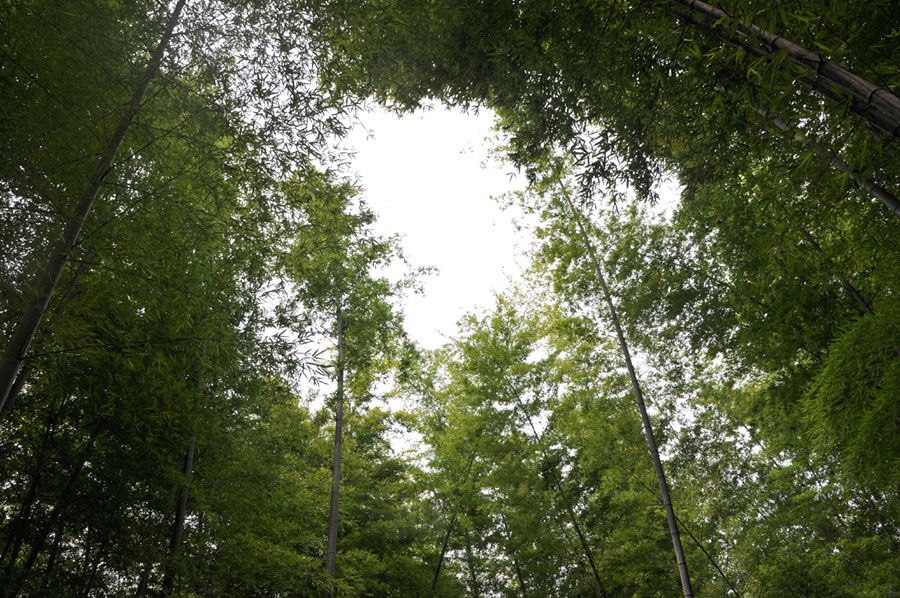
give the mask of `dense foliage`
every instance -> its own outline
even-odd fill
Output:
[[[900,214],[897,139],[900,134],[900,16],[894,2],[774,4],[740,0],[719,8],[692,1],[305,0],[237,1],[12,0],[0,3],[0,325],[6,350],[0,368],[0,596],[435,596],[675,596],[683,590],[633,388],[642,386],[667,476],[694,591],[699,596],[886,597],[900,591]],[[344,179],[333,140],[345,131],[355,108],[372,99],[402,112],[432,101],[495,110],[506,156],[529,175],[530,189],[508,198],[535,216],[537,238],[529,274],[491,307],[463,318],[455,338],[435,353],[419,349],[403,333],[402,303],[416,276],[391,281],[384,272],[403,261],[395,239],[375,236],[362,192]],[[681,184],[678,201],[658,203],[658,184],[667,177]],[[637,376],[630,383],[622,347],[634,351]],[[399,437],[422,439],[406,451],[391,443]],[[329,536],[336,556],[325,564]]]

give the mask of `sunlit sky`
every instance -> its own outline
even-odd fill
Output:
[[[528,266],[521,252],[531,244],[528,231],[517,231],[512,220],[520,215],[514,210],[503,211],[493,197],[524,186],[523,176],[510,178],[513,168],[490,157],[493,115],[485,110],[477,114],[437,107],[400,118],[387,112],[375,111],[360,115],[361,126],[356,128],[344,144],[357,152],[349,169],[357,175],[367,203],[377,214],[376,232],[382,235],[401,234],[404,254],[414,266],[434,266],[439,272],[424,279],[424,295],[409,297],[406,302],[406,327],[411,337],[425,348],[437,348],[456,332],[456,323],[464,313],[491,305],[494,291],[501,291]]]

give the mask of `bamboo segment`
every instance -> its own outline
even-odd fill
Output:
[[[717,21],[734,21],[736,29],[772,52],[785,51],[792,62],[802,67],[814,76],[815,80],[823,80],[848,93],[870,109],[881,114],[871,117],[865,113],[860,115],[871,124],[880,128],[888,127],[892,136],[900,134],[900,99],[890,91],[878,86],[835,63],[824,59],[819,55],[783,37],[778,36],[755,25],[734,20],[728,13],[701,0],[671,0],[693,12]]]

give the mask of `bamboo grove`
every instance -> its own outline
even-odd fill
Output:
[[[900,165],[900,13],[892,0],[857,3],[529,0],[271,0],[11,0],[0,3],[0,211],[0,329],[0,595],[7,597],[619,597],[722,596],[885,597],[900,594]],[[528,272],[509,290],[461,320],[456,335],[436,352],[417,347],[404,331],[403,302],[427,274],[393,237],[379,237],[363,190],[348,182],[352,164],[336,143],[372,101],[402,113],[430,103],[496,112],[504,159],[527,175],[528,189],[501,198],[529,213],[536,237]],[[680,184],[677,202],[660,203],[658,185],[667,178]]]

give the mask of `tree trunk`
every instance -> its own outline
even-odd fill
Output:
[[[455,526],[461,506],[461,503],[457,505],[452,516],[443,540],[441,549],[434,573],[429,593],[429,596],[433,596],[437,584],[451,536]],[[469,459],[463,480],[463,483],[467,482],[475,456],[474,451]]]
[[[685,598],[693,598],[693,592],[680,537],[678,525],[670,497],[668,486],[642,392],[619,319],[592,243],[579,213],[574,206],[565,188],[560,184],[561,194],[572,213],[582,237],[592,263],[613,323],[635,395],[641,418],[648,446],[653,462],[671,536],[683,592]]]
[[[474,561],[474,556],[471,545],[471,539],[469,531],[467,529],[465,533],[466,545],[466,553],[467,567],[469,571],[471,580],[471,590],[472,598],[480,598],[480,585],[477,577],[477,573]]]
[[[585,562],[584,557],[579,551],[570,537],[564,524],[556,513],[551,513],[554,521],[558,527],[561,535],[568,549],[579,565],[587,569],[591,567],[590,563]],[[607,596],[603,591],[602,587],[598,586],[596,574],[592,575],[588,575],[588,582],[594,585],[596,596],[604,598]]]
[[[143,569],[135,592],[135,598],[142,598],[148,586],[151,569],[153,564],[153,559],[148,560]]]
[[[528,598],[527,591],[522,572],[518,561],[514,556],[510,555],[510,556],[522,594],[522,598]],[[501,514],[500,518],[506,536],[508,549],[511,552],[515,551],[512,545],[512,533],[505,517]]]
[[[7,401],[30,345],[44,315],[68,259],[70,251],[75,245],[89,213],[110,170],[125,137],[140,109],[148,88],[158,71],[172,35],[186,1],[178,0],[171,14],[158,44],[151,54],[149,62],[135,89],[128,105],[108,143],[82,191],[74,212],[67,221],[60,240],[56,245],[45,268],[38,277],[34,285],[35,292],[29,300],[22,315],[18,321],[0,363],[0,411]]]
[[[900,138],[900,131],[897,121],[884,114],[870,109],[868,104],[855,97],[848,98],[842,95],[827,83],[814,77],[806,76],[796,79],[800,84],[808,88],[831,103],[845,107],[852,113],[864,120],[873,132],[878,131],[893,137]],[[673,9],[672,14],[685,23],[707,30],[713,35],[718,37],[730,46],[741,49],[749,55],[757,58],[771,56],[771,54],[748,42],[746,37],[742,38],[730,34],[720,27],[716,28],[716,24],[705,21],[697,14],[689,14]]]
[[[5,401],[0,408],[0,422],[4,421],[8,416],[12,409],[18,396],[28,379],[33,369],[30,364],[25,364],[19,371]],[[73,295],[80,281],[81,277],[90,264],[96,250],[92,247],[87,250],[84,260],[82,260],[64,295],[54,308],[54,313],[59,313],[67,302]]]
[[[584,554],[592,571],[597,590],[600,596],[604,598],[608,596],[600,577],[598,568],[594,559],[593,553],[585,535],[580,525],[576,514],[561,485],[561,477],[556,475],[555,467],[551,474],[552,483],[560,498],[579,539]],[[532,431],[536,443],[540,443],[540,437],[531,417],[527,412],[518,397],[516,399],[516,408],[518,408],[527,420]],[[547,458],[546,452],[541,448],[542,457]]]
[[[518,560],[514,557],[512,557],[513,564],[522,594],[522,598],[528,598],[526,586],[524,579]]]
[[[337,385],[336,394],[333,469],[328,532],[328,541],[326,555],[326,569],[332,583],[329,595],[334,596],[334,583],[336,572],[336,561],[339,515],[339,505],[341,474],[343,421],[344,353],[342,315],[340,305],[336,311],[336,322],[338,346],[338,357],[336,371]]]
[[[101,531],[102,536],[98,547],[90,561],[85,560],[85,573],[90,572],[81,590],[80,595],[84,598],[88,598],[96,582],[97,577],[107,553],[107,549],[110,538],[110,530]]]
[[[750,25],[737,21],[734,25],[738,31],[755,40],[762,46],[773,52],[784,51],[793,62],[808,71],[815,81],[823,81],[848,93],[859,102],[863,103],[869,110],[879,113],[878,117],[887,117],[891,134],[895,136],[900,132],[900,98],[889,91],[876,85],[832,62],[823,59],[819,54],[806,49],[789,40],[766,31],[755,25]],[[713,20],[727,22],[733,20],[729,14],[700,0],[671,0],[675,3],[682,5],[692,12]],[[866,114],[862,114],[863,118],[877,126]],[[878,123],[883,123],[885,118],[877,118]]]
[[[600,577],[598,568],[594,559],[593,553],[585,535],[578,522],[577,517],[562,488],[560,480],[554,475],[553,481],[573,526],[579,539],[582,549],[592,571],[599,594],[604,598],[608,596]]]
[[[59,554],[59,548],[61,539],[63,535],[63,529],[59,529],[55,535],[54,540],[42,578],[41,585],[41,589],[38,595],[43,596],[47,596],[51,577]]]
[[[874,312],[870,304],[865,299],[856,287],[845,277],[839,273],[838,269],[831,258],[827,255],[816,240],[809,231],[801,227],[800,230],[802,236],[816,251],[823,259],[826,265],[831,272],[838,277],[842,286],[851,296],[855,301],[859,309],[864,313],[868,315],[874,315]]]
[[[57,415],[55,406],[51,405],[48,416],[36,463],[26,493],[21,502],[19,511],[8,526],[9,534],[8,538],[0,558],[0,562],[6,562],[3,579],[8,581],[11,575],[20,550],[27,534],[31,519],[31,512],[35,502],[40,484],[49,443],[53,435],[55,419]]]
[[[784,132],[793,133],[824,158],[836,169],[846,173],[856,184],[869,192],[871,196],[883,203],[895,216],[900,216],[900,200],[880,186],[870,182],[854,171],[837,155],[832,155],[816,141],[808,139],[780,118],[771,116],[765,111],[754,107],[754,110],[765,118],[774,126]],[[870,304],[847,278],[841,274],[831,258],[824,252],[819,244],[809,231],[801,227],[799,231],[803,237],[823,258],[827,267],[837,276],[842,286],[854,300],[861,311],[868,315],[874,315],[874,311]],[[900,349],[894,348],[899,354]]]
[[[196,412],[200,403],[200,399],[206,392],[207,388],[202,373],[197,376],[196,389],[198,396],[194,401],[188,415],[191,420],[192,427],[182,469],[183,478],[179,493],[170,539],[169,552],[166,562],[162,584],[163,596],[170,596],[174,588],[174,570],[178,554],[181,548],[190,490],[196,446],[197,433],[196,424]],[[205,352],[200,353],[205,357]]]
[[[439,577],[443,562],[445,557],[449,542],[451,536],[458,516],[458,508],[454,512],[444,536],[441,549],[432,580],[429,596],[433,596]]]
[[[47,523],[40,532],[32,545],[21,571],[12,580],[12,575],[8,580],[8,591],[4,595],[9,598],[14,598],[18,593],[43,549],[50,532],[62,518],[63,514],[68,507],[75,489],[76,484],[90,456],[99,429],[99,425],[92,430],[77,466],[71,472],[58,501],[49,514]],[[62,533],[61,525],[58,532]]]
[[[88,598],[95,582],[102,560],[103,555],[99,553],[96,556],[91,568],[91,573],[87,581],[81,594],[84,598]]]
[[[840,105],[846,105],[850,112],[865,121],[873,133],[878,131],[890,137],[900,138],[900,132],[895,121],[882,113],[869,110],[867,105],[861,100],[854,98],[847,98],[839,93],[822,81],[811,77],[800,77],[799,82],[830,102]],[[885,144],[884,149],[891,152],[891,148]]]
[[[196,443],[196,429],[191,434],[183,465],[183,483],[180,489],[175,516],[173,523],[167,562],[162,584],[164,597],[171,595],[174,588],[174,572],[175,562],[181,546],[190,491],[190,485],[192,474]]]

